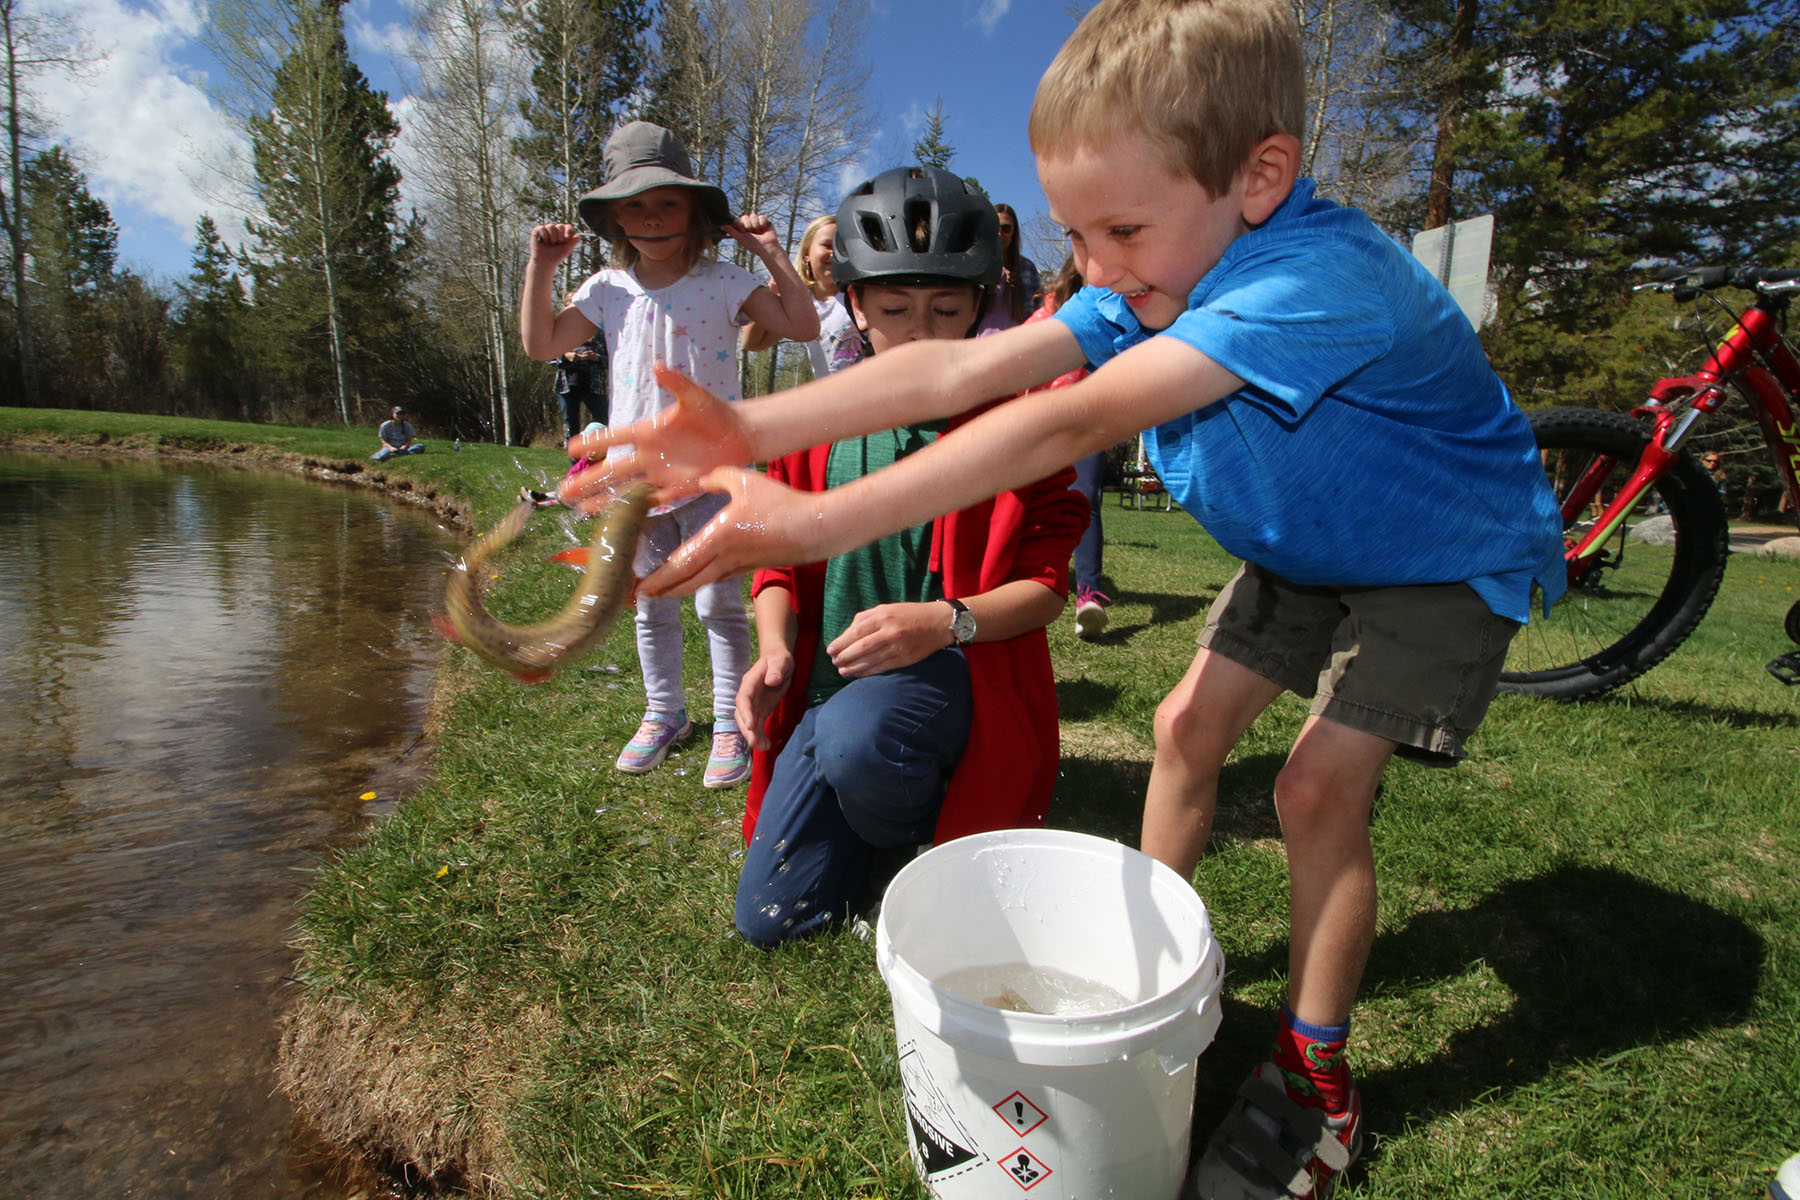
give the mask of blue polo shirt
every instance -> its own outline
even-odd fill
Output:
[[[1546,608],[1566,587],[1560,519],[1528,422],[1493,371],[1465,315],[1423,266],[1359,212],[1314,197],[1312,180],[1301,180],[1270,220],[1237,239],[1191,293],[1187,310],[1166,331],[1145,330],[1122,298],[1104,289],[1085,288],[1057,311],[1095,367],[1151,336],[1174,337],[1194,347],[1247,383],[1238,393],[1153,428],[1146,438],[1148,457],[1173,498],[1230,552],[1302,585],[1348,587],[1467,582],[1501,616],[1525,623],[1534,580],[1543,590]]]

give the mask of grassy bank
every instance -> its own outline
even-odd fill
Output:
[[[641,711],[642,690],[627,627],[589,664],[527,689],[455,652],[446,656],[437,767],[431,783],[355,848],[321,868],[298,925],[299,981],[283,1067],[299,1104],[337,1141],[395,1152],[500,1196],[923,1197],[909,1167],[888,1001],[867,943],[837,935],[769,954],[745,947],[730,925],[742,793],[702,789],[703,736],[647,777],[620,776],[610,765]],[[1800,564],[1733,556],[1719,600],[1690,644],[1626,693],[1577,707],[1501,697],[1461,769],[1390,768],[1374,817],[1383,915],[1352,1038],[1374,1138],[1344,1195],[1364,1197],[1758,1197],[1779,1160],[1799,1149],[1800,879],[1800,694],[1774,683],[1760,665],[1786,647],[1779,619],[1800,592]],[[1050,824],[1135,842],[1155,704],[1185,669],[1205,606],[1236,567],[1187,517],[1108,505],[1107,568],[1115,581],[1112,629],[1096,643],[1077,642],[1065,618],[1052,635],[1064,725],[1064,763]],[[1225,775],[1217,838],[1194,877],[1228,957],[1225,1023],[1200,1072],[1199,1114],[1210,1123],[1267,1043],[1284,986],[1286,889],[1270,785],[1305,710],[1286,697],[1253,728]],[[392,467],[421,487],[460,489],[481,521],[504,507],[521,475],[556,465],[492,447],[422,455]],[[549,609],[568,588],[559,570],[519,566],[501,584],[496,602],[520,618]],[[704,641],[689,617],[689,708],[707,711]],[[567,538],[546,527],[531,552]],[[372,429],[344,444],[364,457]]]

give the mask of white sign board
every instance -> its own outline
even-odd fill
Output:
[[[1421,232],[1413,238],[1412,252],[1449,291],[1474,328],[1480,328],[1486,304],[1487,273],[1495,218],[1489,214]]]

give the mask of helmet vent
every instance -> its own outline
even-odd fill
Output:
[[[968,252],[973,245],[977,230],[977,222],[966,216],[946,219],[944,252],[959,254]]]
[[[914,252],[923,253],[931,251],[933,205],[928,200],[917,198],[907,198],[903,208],[904,226]]]
[[[863,240],[868,247],[877,252],[887,252],[890,248],[887,243],[886,232],[879,217],[875,213],[864,212],[859,214],[859,225]]]

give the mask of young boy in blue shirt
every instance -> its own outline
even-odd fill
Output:
[[[1322,1196],[1361,1149],[1361,1104],[1344,1057],[1349,1018],[1376,926],[1376,887],[1368,825],[1373,795],[1393,753],[1453,764],[1488,707],[1511,637],[1528,618],[1535,584],[1547,604],[1564,590],[1560,521],[1529,429],[1449,294],[1364,215],[1318,199],[1298,171],[1304,117],[1303,56],[1287,0],[1105,0],[1082,21],[1040,83],[1029,126],[1041,184],[1088,286],[1048,320],[969,342],[919,342],[814,384],[730,411],[673,374],[663,378],[681,402],[656,423],[608,435],[638,448],[613,474],[642,469],[665,487],[730,491],[732,505],[643,585],[648,592],[684,589],[752,565],[811,561],[1033,479],[1147,429],[1150,460],[1178,503],[1246,564],[1211,607],[1193,664],[1158,709],[1141,847],[1186,876],[1194,871],[1209,835],[1222,763],[1250,723],[1285,689],[1315,699],[1274,789],[1290,870],[1289,994],[1270,1059],[1254,1072],[1196,1166],[1191,1191],[1206,1198]],[[1045,382],[1086,363],[1096,368],[1083,382],[1002,405],[901,463],[823,495],[795,495],[731,465],[890,423],[944,417]],[[607,485],[599,472],[570,488],[584,496]]]

